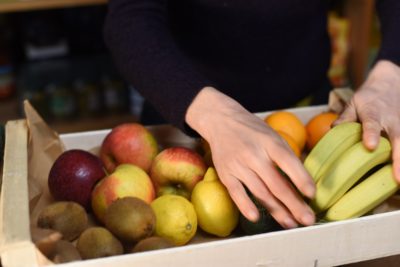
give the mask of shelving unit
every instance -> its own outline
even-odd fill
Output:
[[[357,89],[364,81],[368,64],[369,44],[374,10],[375,0],[352,0],[346,2],[344,14],[349,20],[351,26],[350,37],[350,50],[348,66],[349,68],[349,74],[355,89]]]
[[[108,0],[1,0],[0,5],[0,13],[17,12],[46,9],[62,8],[84,6],[97,5],[106,4]]]

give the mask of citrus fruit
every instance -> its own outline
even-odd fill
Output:
[[[285,140],[296,155],[298,157],[302,156],[301,155],[301,152],[297,144],[293,138],[289,135],[284,132],[280,131],[277,131],[278,134]]]
[[[155,234],[158,236],[163,237],[171,241],[177,245],[183,245],[190,241],[197,231],[197,216],[194,208],[191,202],[182,196],[167,194],[169,195],[163,195],[155,199],[151,204],[156,216],[156,221]]]
[[[208,233],[221,237],[225,237],[231,234],[231,233],[237,226],[239,217],[239,213],[238,209],[232,200],[226,188],[220,181],[216,171],[213,167],[209,167],[205,175],[203,180],[197,183],[192,193],[191,200],[192,204],[193,204],[198,217],[198,222],[201,229]]]
[[[297,144],[301,152],[304,149],[306,142],[307,135],[305,126],[301,120],[294,113],[287,111],[275,111],[266,117],[264,120],[268,125],[276,131],[280,131],[285,133],[292,137]]]
[[[307,150],[311,150],[322,137],[330,129],[333,122],[338,118],[338,114],[333,112],[325,112],[316,115],[306,124],[307,138]]]

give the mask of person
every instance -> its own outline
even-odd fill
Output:
[[[104,29],[105,40],[121,73],[144,97],[153,108],[166,120],[191,135],[199,135],[209,142],[214,164],[222,182],[226,187],[242,214],[250,220],[255,221],[260,217],[257,208],[246,193],[246,188],[263,204],[279,224],[286,228],[315,224],[316,216],[297,191],[310,199],[315,195],[315,184],[301,162],[279,136],[253,113],[261,111],[281,109],[292,105],[308,95],[313,95],[315,103],[323,103],[327,98],[330,88],[327,73],[330,61],[330,44],[327,29],[327,13],[329,9],[329,1],[311,0],[306,2],[298,0],[276,1],[248,0],[110,0]],[[382,43],[378,57],[364,84],[356,91],[350,103],[336,123],[359,120],[363,126],[363,142],[368,149],[375,149],[381,131],[386,132],[392,142],[395,179],[400,180],[400,110],[397,105],[400,101],[400,0],[381,0],[376,2],[383,34]],[[289,176],[291,183],[280,175],[277,166]]]

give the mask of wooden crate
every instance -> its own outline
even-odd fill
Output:
[[[75,262],[71,264],[58,264],[62,266],[79,266],[86,267],[119,266],[163,267],[224,266],[334,266],[400,254],[400,211],[393,211],[380,214],[365,216],[360,218],[262,234],[252,236],[236,237],[220,240],[203,240],[181,247]],[[32,242],[29,230],[29,216],[27,178],[27,145],[28,131],[24,120],[7,122],[6,148],[0,208],[1,247],[0,251],[2,266],[8,267],[21,266],[39,266],[45,263]],[[95,151],[109,130],[65,134],[60,136],[65,145],[66,149],[78,148]],[[166,145],[182,145],[190,147],[196,145],[195,141],[173,127],[165,125],[149,128]],[[304,122],[308,121],[312,116],[326,109],[326,105],[302,108],[292,109]],[[264,117],[268,113],[259,113],[259,117]]]

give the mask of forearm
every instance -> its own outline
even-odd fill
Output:
[[[123,77],[139,91],[159,112],[166,120],[182,129],[185,129],[184,117],[187,107],[200,89],[212,83],[195,70],[190,61],[178,47],[170,31],[167,20],[167,10],[166,1],[146,0],[111,0],[105,26],[105,40],[117,65]]]

